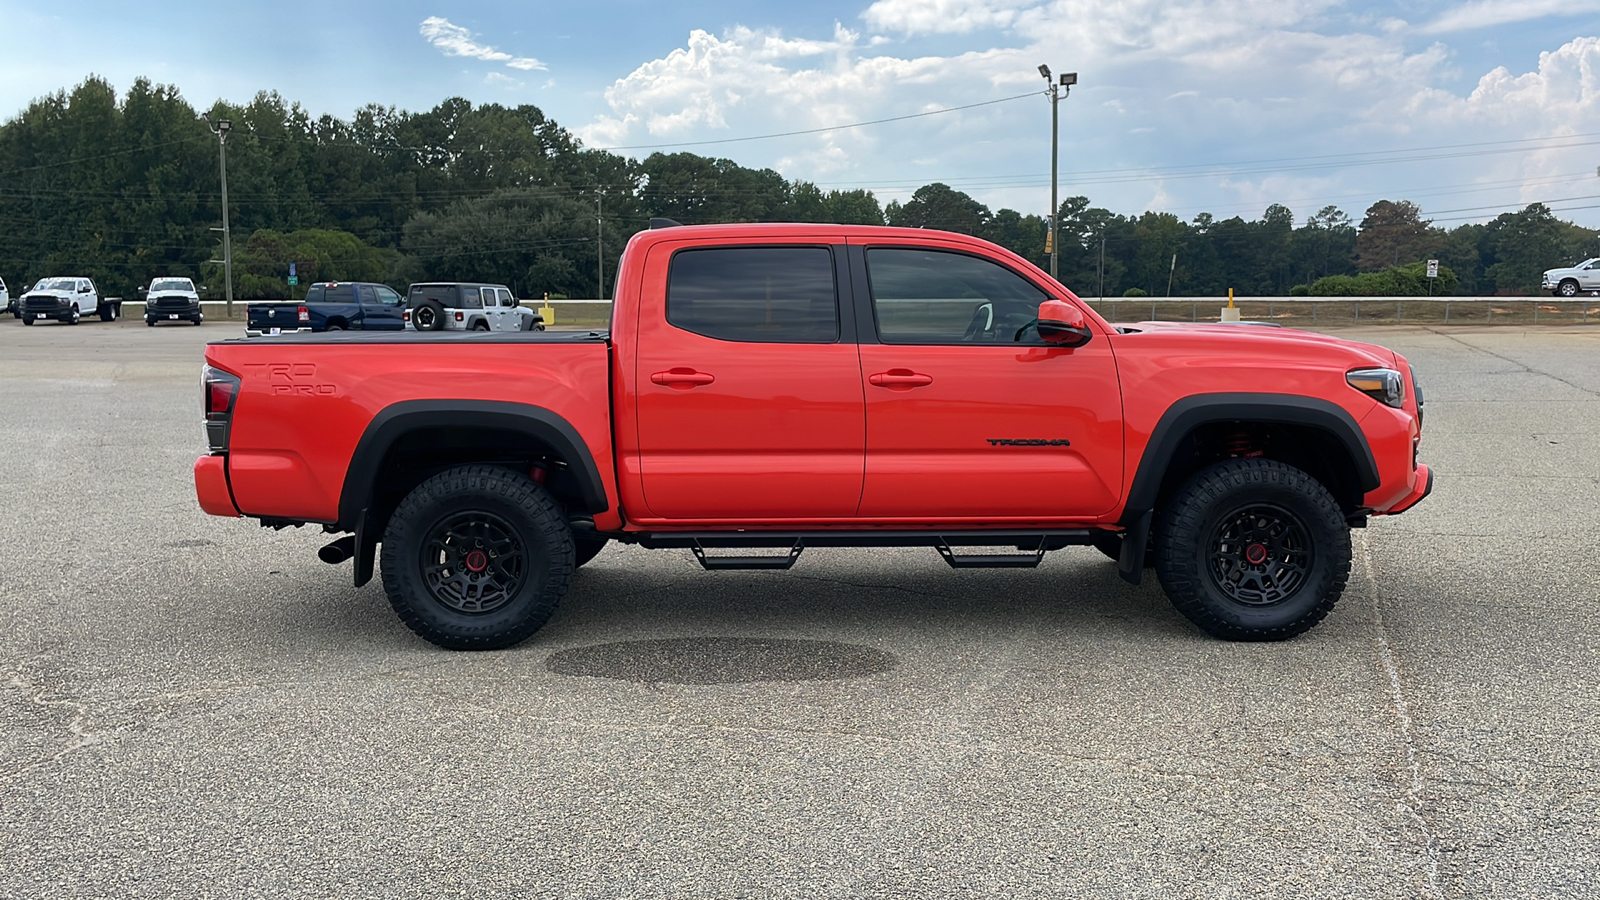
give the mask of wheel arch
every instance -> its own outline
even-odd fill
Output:
[[[1338,501],[1348,508],[1381,483],[1378,468],[1370,446],[1354,417],[1344,408],[1320,398],[1264,393],[1218,393],[1187,396],[1174,403],[1158,420],[1135,471],[1120,523],[1128,527],[1156,508],[1161,500],[1208,461],[1193,457],[1192,447],[1220,429],[1275,427],[1304,449],[1306,458],[1299,461],[1304,469],[1307,460],[1326,469],[1321,474]],[[1268,458],[1280,458],[1277,454],[1267,453]]]
[[[432,468],[503,459],[542,459],[562,466],[560,485],[552,485],[552,492],[574,509],[593,515],[611,507],[597,464],[577,429],[562,416],[546,408],[513,402],[474,400],[416,400],[399,402],[380,411],[367,426],[352,455],[340,495],[338,528],[354,531],[359,524],[381,533],[381,521],[362,521],[380,512],[386,501],[415,485],[385,484],[385,473],[406,472],[403,482],[420,482]]]

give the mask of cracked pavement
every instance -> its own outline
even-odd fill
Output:
[[[327,539],[314,528],[275,532],[199,512],[188,470],[204,446],[198,412],[200,345],[235,328],[144,328],[141,322],[28,328],[0,319],[0,460],[0,874],[0,897],[477,896],[660,897],[1567,897],[1600,895],[1600,569],[1600,329],[1396,328],[1341,332],[1401,350],[1416,366],[1428,399],[1423,457],[1439,474],[1434,496],[1413,511],[1358,533],[1351,583],[1335,613],[1308,635],[1280,645],[1223,644],[1200,635],[1172,610],[1153,583],[1131,589],[1089,548],[1052,552],[1038,570],[950,571],[932,550],[809,550],[791,573],[701,572],[687,552],[611,547],[575,577],[571,595],[548,627],[513,651],[456,655],[420,642],[396,620],[376,583],[359,589],[313,554]],[[638,641],[711,683],[652,680],[646,663],[617,656]],[[834,664],[795,668],[809,645],[830,650]]]

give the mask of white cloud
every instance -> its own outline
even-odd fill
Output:
[[[988,28],[1003,28],[1015,23],[1020,8],[1036,5],[1039,0],[877,0],[861,15],[870,26],[885,31],[894,31],[912,35],[938,33],[967,33]]]
[[[1352,22],[1338,0],[1032,0],[879,0],[862,16],[870,27],[894,27],[900,36],[887,43],[838,25],[829,39],[743,27],[716,34],[696,30],[682,47],[636,68],[605,91],[609,112],[576,131],[586,142],[644,156],[656,144],[721,140],[882,119],[989,100],[1043,87],[1036,65],[1081,72],[1081,81],[1061,104],[1061,189],[1123,213],[1138,213],[1157,196],[1185,220],[1200,211],[1258,216],[1269,202],[1285,202],[1301,217],[1332,201],[1356,215],[1377,199],[1459,194],[1489,183],[1510,185],[1469,199],[1477,203],[1539,199],[1555,174],[1594,169],[1592,147],[1555,154],[1464,155],[1457,159],[1377,166],[1334,165],[1313,157],[1551,134],[1570,127],[1600,133],[1600,41],[1584,37],[1544,56],[1536,73],[1490,72],[1466,98],[1444,88],[1460,79],[1461,52],[1442,43],[1417,47],[1417,30],[1384,17]],[[941,179],[991,205],[1041,213],[1048,205],[1050,114],[1042,97],[923,118],[772,140],[660,148],[723,156],[830,187],[869,187],[886,203],[929,181]],[[919,34],[1005,20],[1004,34],[956,55],[919,55]],[[1296,162],[1222,166],[1226,163],[1292,159]],[[1204,171],[1172,170],[1198,163]]]
[[[1600,0],[1479,0],[1452,9],[1422,29],[1426,33],[1445,33],[1484,28],[1550,17],[1592,15],[1600,12]]]
[[[491,62],[500,62],[509,67],[524,71],[543,70],[547,67],[537,59],[529,57],[516,57],[487,45],[476,42],[468,29],[454,24],[441,17],[434,16],[426,19],[420,25],[419,32],[426,40],[447,55],[471,58]]]

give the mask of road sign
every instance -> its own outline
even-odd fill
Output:
[[[1427,260],[1426,277],[1431,278],[1436,278],[1438,275],[1439,261],[1436,259]]]
[[[288,274],[291,278],[297,277],[297,264],[292,261],[289,265],[289,269]]]
[[[296,286],[298,283],[298,278],[294,275],[290,275],[287,280],[288,286]]]

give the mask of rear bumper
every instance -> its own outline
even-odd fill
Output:
[[[241,517],[232,497],[226,471],[226,456],[209,455],[198,458],[193,469],[198,501],[203,511],[214,516]]]
[[[1390,509],[1379,511],[1384,515],[1397,515],[1410,509],[1431,494],[1434,484],[1434,477],[1430,467],[1419,463],[1416,470],[1416,477],[1411,491]]]
[[[309,327],[285,328],[262,328],[250,327],[246,329],[247,336],[270,336],[286,334],[311,333],[315,330]]]

